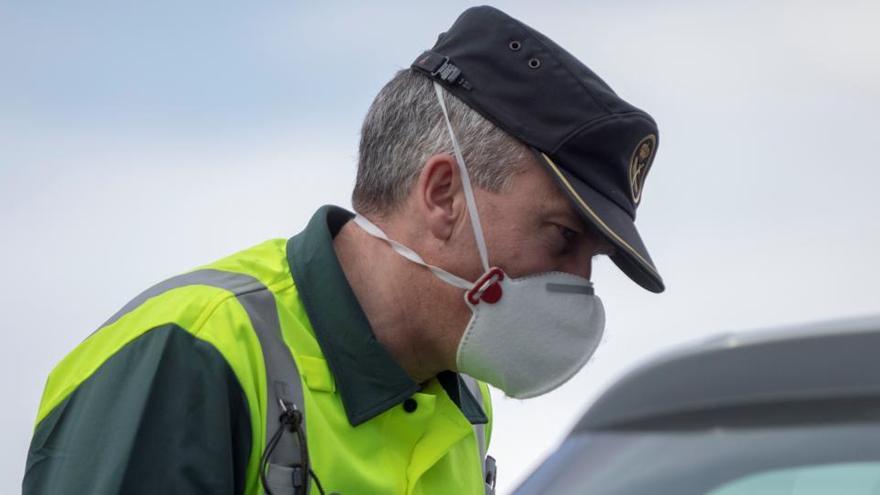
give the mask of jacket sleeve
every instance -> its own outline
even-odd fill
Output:
[[[132,494],[182,493],[243,494],[251,444],[251,430],[246,397],[228,363],[211,344],[200,340],[176,325],[169,324],[151,330],[129,343],[107,360],[85,381],[37,424],[29,451],[23,483],[23,494],[87,493],[92,494]]]

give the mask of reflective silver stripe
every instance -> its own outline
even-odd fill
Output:
[[[494,495],[494,486],[490,486],[487,482],[487,450],[485,434],[485,424],[474,424],[472,427],[478,443],[480,463],[481,463],[482,477],[486,495]],[[482,409],[485,410],[484,405],[484,401],[481,389],[477,380],[465,374],[460,374],[471,393],[475,398]]]
[[[471,393],[477,401],[481,408],[483,408],[484,404],[482,392],[477,381],[473,378],[464,374],[460,375]],[[485,424],[474,424],[472,426],[478,442],[480,457],[481,461],[485,458],[486,454],[485,435]]]
[[[593,287],[584,285],[553,283],[547,283],[546,286],[547,291],[561,293],[578,293],[590,295],[594,295],[594,291]]]
[[[103,324],[100,328],[110,325],[137,308],[150,298],[158,296],[170,290],[191,285],[206,285],[224,289],[235,293],[240,290],[245,291],[264,286],[252,277],[241,274],[216,270],[201,270],[179,275],[161,282],[147,289],[126,304]]]
[[[153,286],[141,293],[126,305],[99,328],[112,324],[150,299],[170,290],[186,286],[204,285],[226,290],[233,293],[247,314],[260,343],[266,371],[267,396],[266,441],[278,426],[282,411],[278,399],[293,403],[303,414],[303,431],[305,431],[305,411],[302,386],[294,359],[283,340],[274,296],[260,281],[249,275],[212,269],[204,269],[176,276]],[[294,441],[294,435],[283,435],[273,455],[272,463],[289,465],[300,462],[300,452]]]

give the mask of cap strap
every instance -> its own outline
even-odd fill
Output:
[[[433,84],[442,110],[447,128],[450,135],[457,164],[459,169],[467,207],[469,214],[484,272],[488,272],[490,268],[485,240],[483,235],[483,231],[477,210],[473,190],[461,151],[451,125],[444,99],[442,90],[439,84],[435,81]]]

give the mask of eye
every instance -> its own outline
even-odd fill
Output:
[[[571,242],[576,238],[579,233],[578,232],[563,225],[556,224],[556,226],[560,233],[560,234],[566,242]]]

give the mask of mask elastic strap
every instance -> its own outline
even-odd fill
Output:
[[[426,267],[436,276],[443,281],[453,286],[463,289],[468,290],[472,288],[474,284],[433,265],[427,263],[415,252],[406,246],[396,241],[389,238],[379,227],[363,216],[357,214],[354,219],[355,223],[361,227],[365,232],[372,236],[383,240],[389,244],[395,252],[414,263]]]
[[[441,86],[434,80],[433,85],[444,116],[445,121],[452,143],[457,164],[459,169],[467,206],[484,272],[488,272],[490,268],[485,240],[484,241],[483,230],[480,222],[472,187],[462,154],[452,128],[445,103]]]

